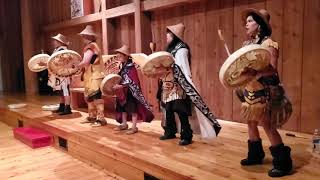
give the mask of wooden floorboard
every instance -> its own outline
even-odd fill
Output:
[[[160,121],[139,124],[139,133],[132,135],[127,135],[122,132],[116,132],[111,129],[117,125],[114,119],[107,118],[109,124],[105,127],[93,128],[86,124],[79,123],[87,114],[83,112],[76,111],[70,116],[61,117],[53,115],[49,112],[45,112],[40,109],[41,105],[57,102],[58,98],[54,97],[42,97],[38,96],[30,97],[9,95],[0,97],[0,110],[6,108],[7,103],[28,102],[28,108],[14,111],[21,117],[25,117],[25,123],[36,124],[45,129],[56,133],[65,138],[67,138],[71,145],[70,149],[79,159],[91,157],[87,163],[102,165],[110,167],[114,163],[118,164],[114,166],[122,167],[129,166],[133,168],[128,171],[136,174],[136,176],[132,175],[132,179],[137,179],[142,176],[139,171],[163,177],[164,173],[168,177],[177,177],[174,179],[184,179],[186,178],[197,179],[269,179],[267,172],[271,167],[272,158],[268,149],[270,145],[263,130],[259,129],[260,130],[266,155],[265,164],[260,166],[246,167],[241,167],[239,161],[246,156],[247,150],[247,126],[243,124],[219,120],[223,128],[218,138],[211,140],[205,140],[196,135],[193,144],[183,147],[177,145],[179,139],[164,141],[158,139],[163,131],[160,125]],[[291,146],[295,169],[295,174],[280,179],[320,179],[320,156],[311,152],[311,135],[295,132],[291,132],[304,138],[290,137],[284,135],[290,131],[280,131],[285,143]],[[0,144],[0,148],[6,148],[14,154],[20,153],[13,148],[5,147]],[[0,132],[0,141],[6,141],[5,133]],[[119,171],[114,167],[112,172],[120,176],[123,171]],[[22,164],[27,162],[28,155],[19,160]],[[74,173],[61,172],[61,176]],[[14,145],[13,140],[7,140],[9,144]],[[15,158],[5,154],[3,158]],[[55,155],[58,160],[64,156]],[[102,159],[107,158],[110,162],[106,162]],[[43,150],[44,155],[49,152]],[[44,161],[51,161],[49,157]],[[127,178],[130,173],[125,175]],[[0,157],[2,157],[1,150]]]
[[[0,179],[20,180],[35,179],[64,179],[62,180],[71,179],[121,179],[121,178],[113,174],[93,168],[88,165],[53,147],[46,147],[37,149],[33,149],[13,138],[12,128],[0,122]]]

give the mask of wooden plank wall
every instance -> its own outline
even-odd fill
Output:
[[[219,70],[227,55],[217,35],[217,28],[222,29],[231,52],[240,48],[245,37],[245,32],[241,18],[241,12],[249,7],[258,8],[265,8],[271,13],[271,24],[273,28],[273,38],[280,44],[280,55],[278,65],[280,75],[289,97],[293,103],[294,112],[291,119],[284,127],[286,129],[305,132],[312,132],[315,128],[320,127],[320,121],[316,118],[320,117],[320,106],[317,101],[320,97],[315,92],[320,86],[320,73],[318,69],[320,64],[317,58],[320,54],[318,42],[320,38],[319,32],[320,28],[319,22],[320,6],[319,0],[213,0],[203,0],[197,2],[167,9],[161,9],[151,12],[151,20],[152,38],[157,46],[157,50],[164,50],[166,45],[166,26],[182,22],[186,25],[185,40],[191,47],[192,59],[191,70],[192,68],[193,81],[209,106],[219,118],[234,121],[240,121],[239,114],[240,103],[230,90],[224,89],[219,82],[218,75]],[[112,26],[110,36],[108,34],[108,51],[119,47],[123,44],[128,44],[133,52],[135,48],[134,25],[134,17],[132,15],[108,20],[108,24]],[[64,0],[57,1],[49,0],[45,6],[46,16],[44,24],[54,23],[69,18],[70,9],[56,10],[58,6],[49,3],[57,2],[61,8]],[[157,108],[156,93],[156,81],[141,76],[143,90],[148,100],[153,106]],[[70,48],[81,51],[79,37],[75,34],[84,27],[69,28],[60,31],[71,37],[72,44]],[[106,0],[107,9],[132,2],[132,0],[118,0],[112,1]],[[100,22],[95,25],[101,31]],[[53,34],[47,33],[46,39]]]
[[[25,87],[26,94],[37,94],[39,90],[38,85],[39,81],[36,73],[32,72],[27,68],[27,64],[30,58],[35,55],[40,53],[43,48],[44,44],[44,34],[41,30],[41,26],[45,23],[42,22],[48,18],[44,14],[44,3],[48,1],[35,0],[30,1],[20,1],[21,25],[23,53],[23,61],[24,67],[25,79],[26,89]],[[20,9],[16,9],[15,12],[18,13]]]
[[[1,76],[0,82],[2,86],[1,90],[11,92],[24,91],[24,74],[22,46],[21,29],[20,14],[19,10],[20,4],[19,0],[4,0],[0,2],[0,70]]]
[[[106,0],[106,8],[109,9],[119,6],[131,3],[134,1],[132,0]]]
[[[306,0],[304,4],[304,13],[303,20],[304,24],[303,29],[303,33],[302,70],[301,75],[302,73],[301,85],[302,89],[301,94],[301,116],[298,122],[298,126],[300,126],[300,130],[304,132],[313,132],[316,127],[320,128],[320,106],[318,102],[320,99],[320,94],[317,93],[320,86],[320,72],[319,74],[320,64],[319,60],[320,54],[320,50],[319,46],[320,38],[320,0]]]

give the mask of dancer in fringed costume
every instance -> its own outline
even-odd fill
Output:
[[[236,90],[236,94],[237,94],[242,103],[241,108],[241,116],[243,120],[247,121],[249,133],[248,148],[248,155],[246,159],[241,160],[241,165],[246,166],[251,165],[262,164],[265,155],[257,126],[260,121],[271,143],[270,151],[273,158],[273,169],[270,170],[268,174],[272,177],[279,177],[287,175],[292,171],[292,160],[290,154],[291,149],[283,143],[282,139],[277,129],[287,121],[292,112],[292,108],[291,104],[285,95],[283,87],[281,86],[277,70],[279,48],[277,43],[270,38],[272,31],[270,24],[269,25],[270,16],[267,11],[263,9],[259,10],[253,9],[249,9],[243,12],[242,16],[245,26],[248,40],[243,43],[243,47],[252,44],[259,44],[268,49],[271,54],[271,60],[269,65],[263,71],[257,71],[248,67],[243,71],[243,75],[254,76],[253,80],[246,84],[244,88],[240,88]]]
[[[84,53],[82,62],[79,64],[79,68],[85,68],[83,75],[84,85],[85,91],[84,93],[85,99],[88,105],[88,112],[89,116],[81,123],[92,123],[91,125],[95,127],[99,126],[103,126],[107,124],[107,122],[104,117],[104,101],[102,98],[102,94],[100,89],[100,85],[105,75],[104,72],[104,68],[102,59],[101,55],[101,51],[97,43],[96,44],[97,35],[91,25],[87,25],[85,29],[79,34],[83,39],[85,46],[82,53]]]

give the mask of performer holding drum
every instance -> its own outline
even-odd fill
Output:
[[[128,46],[125,45],[120,48],[116,50],[117,54],[118,60],[122,62],[122,67],[119,73],[121,77],[120,84],[115,85],[113,88],[115,91],[117,96],[116,103],[116,107],[117,115],[116,120],[121,124],[113,130],[119,131],[128,130],[127,120],[132,120],[132,127],[125,134],[133,134],[138,132],[137,124],[138,120],[142,120],[144,122],[150,122],[153,120],[154,116],[151,111],[151,109],[144,96],[142,92],[138,75],[137,70],[130,56],[129,50]]]
[[[60,115],[64,115],[71,114],[70,99],[70,92],[69,87],[72,75],[76,74],[80,70],[76,67],[80,63],[81,57],[77,52],[66,49],[69,43],[66,38],[66,37],[61,34],[59,34],[51,38],[53,39],[52,43],[55,48],[52,55],[50,56],[46,54],[39,54],[34,56],[29,60],[28,65],[29,69],[34,72],[39,72],[48,69],[49,78],[48,85],[52,87],[54,91],[59,91],[61,95],[60,98],[60,104],[56,111]],[[56,109],[56,107],[52,105],[46,105],[42,107],[43,110],[47,110]]]
[[[156,67],[155,72],[166,72],[162,78],[162,82],[159,93],[160,99],[163,103],[165,108],[166,118],[164,129],[165,130],[164,135],[160,137],[160,140],[172,139],[176,137],[177,127],[174,113],[177,113],[179,117],[181,125],[180,138],[179,145],[187,145],[192,143],[193,131],[189,121],[189,116],[191,116],[192,105],[196,106],[195,110],[200,128],[203,137],[216,137],[221,128],[218,122],[208,108],[197,91],[191,80],[190,62],[190,48],[183,40],[185,27],[182,23],[167,27],[167,43],[168,45],[167,50],[173,57],[174,62],[168,67],[169,71],[163,71],[163,67]]]
[[[60,115],[65,115],[70,114],[72,113],[70,105],[71,102],[69,86],[71,81],[70,77],[59,77],[53,73],[48,68],[48,74],[49,76],[48,81],[48,85],[52,87],[54,91],[58,91],[60,95],[60,102],[58,110],[52,112],[58,113]],[[68,47],[67,47],[69,43],[64,35],[60,34],[56,34],[58,35],[52,37],[53,40],[52,43],[55,49],[54,48],[53,54],[60,51],[68,49]],[[38,65],[48,67],[48,63],[40,61]]]
[[[292,160],[290,154],[291,148],[284,145],[281,137],[276,128],[286,123],[292,112],[292,105],[286,97],[282,86],[281,86],[277,70],[278,52],[278,43],[274,41],[270,38],[272,31],[270,24],[269,25],[270,16],[266,10],[247,9],[242,15],[246,30],[248,40],[243,43],[243,47],[231,55],[229,57],[220,69],[220,80],[225,87],[233,88],[237,88],[236,93],[242,103],[241,108],[241,116],[243,120],[247,121],[249,134],[248,147],[248,155],[246,159],[241,160],[241,165],[246,166],[251,165],[262,164],[265,155],[257,126],[260,121],[271,143],[270,151],[273,158],[273,167],[268,174],[272,177],[279,177],[287,175],[292,171]]]
[[[83,123],[92,123],[91,125],[95,127],[98,126],[103,126],[107,124],[107,122],[104,117],[104,101],[102,98],[102,94],[100,90],[100,85],[104,76],[104,66],[101,55],[101,51],[99,47],[96,42],[97,35],[91,25],[87,25],[85,29],[80,33],[79,33],[82,38],[85,45],[83,52],[84,53],[82,62],[77,67],[85,69],[83,74],[84,86],[85,90],[84,94],[86,101],[88,104],[88,113],[89,115]]]

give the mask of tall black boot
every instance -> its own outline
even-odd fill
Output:
[[[165,127],[163,127],[165,131],[163,136],[160,137],[160,140],[164,140],[177,138],[176,137],[176,135],[175,135],[177,131],[175,120],[174,112],[170,110],[166,110],[166,123]]]
[[[181,124],[181,129],[180,136],[181,140],[179,141],[179,145],[183,146],[186,145],[190,144],[192,143],[193,133],[193,132],[190,125],[188,116],[189,115],[185,114],[178,113]]]
[[[59,106],[60,107],[56,110],[51,112],[55,113],[59,113],[63,112],[65,108],[65,104],[64,103],[60,103]]]
[[[163,127],[164,131],[164,135],[160,136],[160,138],[158,139],[163,140],[172,139],[176,138],[176,134],[175,136],[176,133],[175,126],[173,126],[172,124],[168,126],[169,125],[167,125]]]
[[[261,139],[257,141],[252,141],[248,140],[248,155],[246,159],[241,160],[241,165],[245,166],[261,164],[263,163],[263,158],[264,160],[265,154],[263,148]]]
[[[59,113],[59,115],[65,115],[72,114],[72,113],[70,105],[66,105],[63,112]]]
[[[272,146],[269,148],[272,156],[273,158],[273,166],[274,166],[268,173],[269,176],[272,177],[281,177],[287,175],[289,175],[292,170],[292,161],[290,153],[291,152],[291,148],[287,146],[283,146],[285,145],[283,143],[276,146]]]

